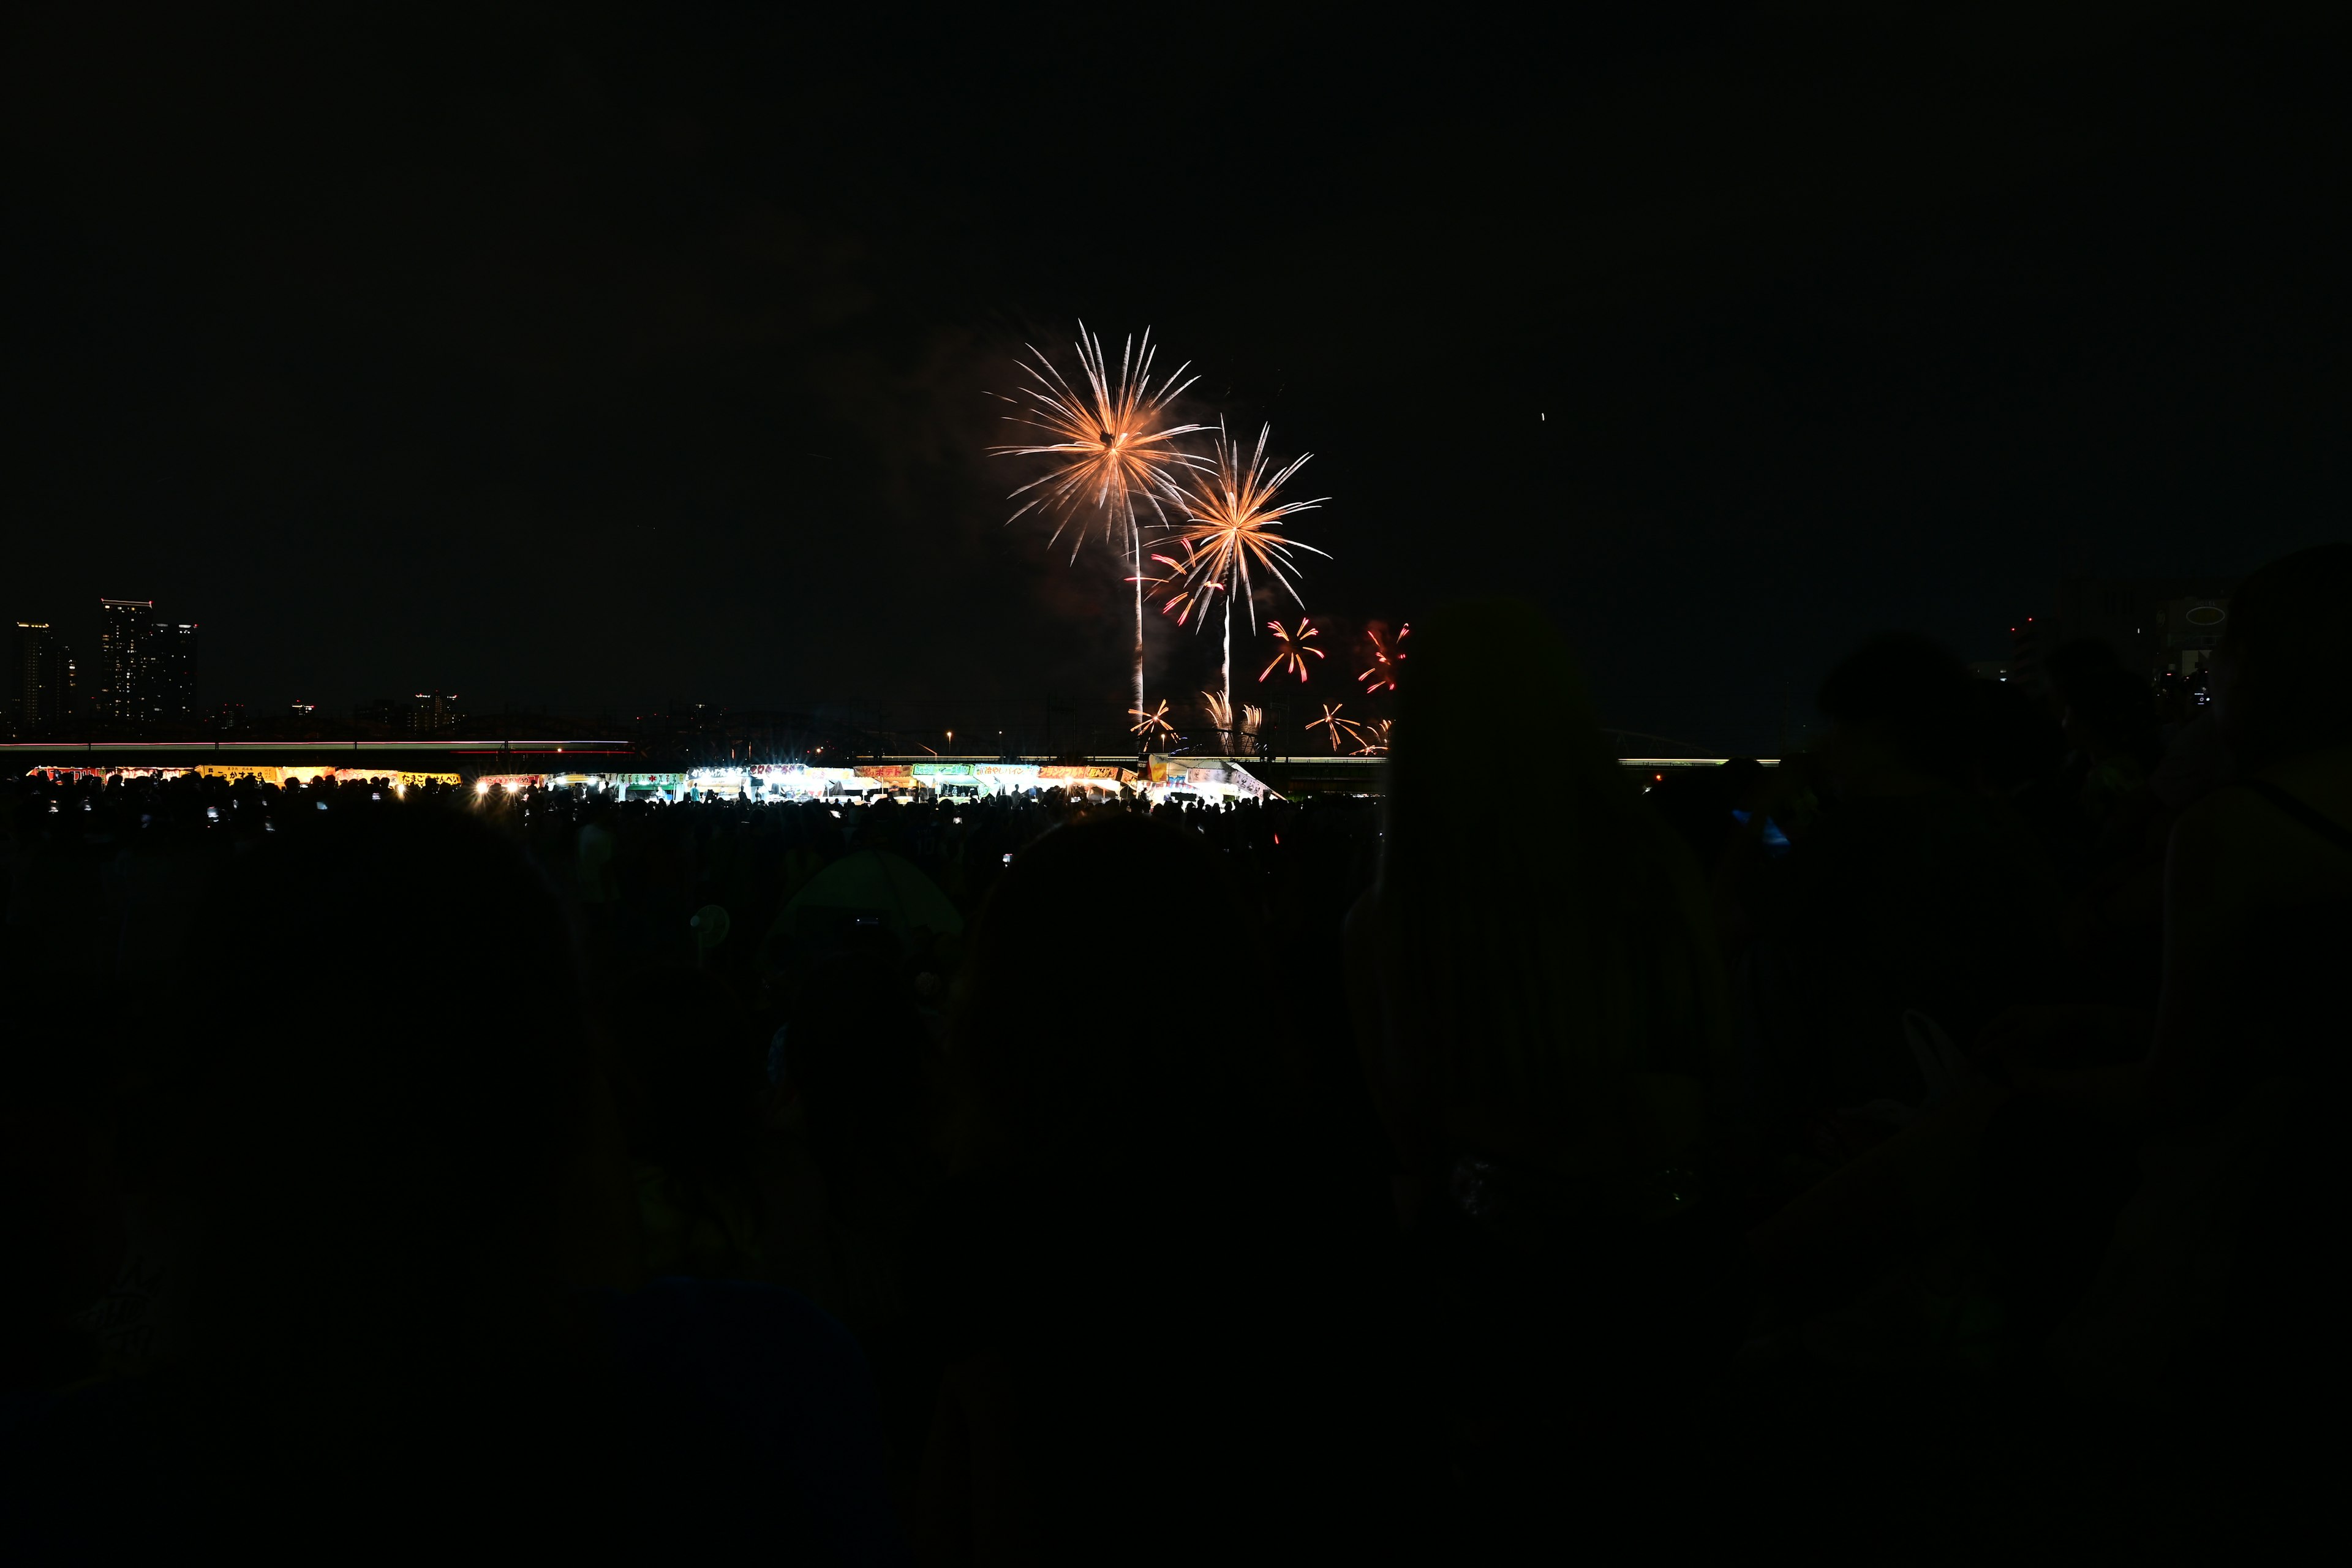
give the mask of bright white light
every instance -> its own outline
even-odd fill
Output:
[[[491,786],[488,781],[478,781],[477,786],[478,795],[487,795]]]
[[[838,809],[831,809],[830,816],[837,820],[841,815]]]

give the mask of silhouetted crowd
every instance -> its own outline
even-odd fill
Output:
[[[1612,756],[1559,634],[1516,601],[1459,605],[1421,624],[1382,798],[1150,806],[1134,795],[764,805],[226,778],[5,779],[0,1549],[9,1562],[95,1562],[192,1552],[323,1560],[509,1552],[629,1561],[717,1547],[812,1563],[1449,1562],[1806,1554],[1935,1562],[2240,1552],[2326,1512],[2338,1362],[2332,1280],[2346,1208],[2336,1150],[2352,935],[2352,687],[2338,674],[2352,545],[2275,562],[2234,595],[2204,710],[2161,723],[2147,680],[2092,643],[1990,682],[1922,638],[1885,634],[1843,658],[1817,694],[1827,738],[1802,756],[1635,773]],[[1567,721],[1522,736],[1530,703]]]

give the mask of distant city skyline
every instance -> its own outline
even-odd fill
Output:
[[[200,623],[156,616],[156,600],[100,596],[95,658],[78,659],[71,638],[54,618],[18,617],[13,625],[5,711],[0,716],[17,735],[54,734],[95,721],[106,725],[192,725],[203,722]]]

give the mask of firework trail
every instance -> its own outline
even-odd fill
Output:
[[[1202,694],[1213,727],[1221,733],[1230,735],[1234,729],[1232,705],[1225,697],[1204,690]]]
[[[1227,436],[1221,419],[1210,463],[1172,476],[1182,498],[1183,518],[1178,537],[1187,549],[1186,574],[1196,590],[1209,586],[1224,592],[1223,682],[1229,704],[1232,691],[1232,627],[1234,598],[1240,597],[1255,620],[1254,574],[1261,574],[1299,603],[1293,551],[1301,550],[1328,558],[1328,552],[1288,538],[1279,531],[1286,518],[1319,507],[1328,497],[1276,504],[1278,491],[1311,458],[1307,453],[1268,476],[1265,458],[1271,426],[1263,426],[1255,448],[1246,452]]]
[[[1307,656],[1319,659],[1324,657],[1323,650],[1309,645],[1309,639],[1319,637],[1319,628],[1312,628],[1308,617],[1301,616],[1296,633],[1287,630],[1279,620],[1266,623],[1276,642],[1276,655],[1258,678],[1262,684],[1276,669],[1295,670],[1303,684],[1308,678]]]
[[[1264,709],[1255,705],[1244,705],[1242,711],[1242,731],[1245,744],[1255,740],[1261,731],[1264,719]]]
[[[1379,623],[1372,623],[1366,630],[1372,650],[1373,663],[1357,678],[1365,684],[1365,694],[1369,696],[1382,689],[1396,690],[1398,668],[1406,657],[1402,647],[1410,632],[1409,623],[1401,626],[1392,644],[1383,636],[1385,628]]]
[[[1099,339],[1079,322],[1076,348],[1081,374],[1075,384],[1035,345],[1025,345],[1032,359],[1020,363],[1026,382],[1017,396],[1005,398],[1020,409],[1006,419],[1043,433],[1048,439],[1000,445],[990,448],[992,455],[1047,458],[1053,465],[1044,476],[1016,489],[1008,499],[1028,498],[1007,522],[1036,510],[1054,520],[1053,542],[1075,525],[1073,560],[1090,526],[1099,526],[1108,543],[1126,546],[1130,556],[1135,591],[1134,677],[1136,712],[1143,708],[1143,552],[1139,501],[1164,522],[1168,506],[1183,504],[1173,476],[1198,462],[1177,447],[1178,437],[1208,428],[1201,424],[1173,424],[1167,405],[1191,384],[1183,365],[1154,385],[1150,336],[1128,340],[1117,368],[1110,367]]]
[[[1355,754],[1363,756],[1384,755],[1390,749],[1391,720],[1381,719],[1364,725],[1352,726],[1358,738],[1363,744]]]
[[[1360,725],[1340,717],[1341,705],[1322,704],[1322,718],[1307,725],[1307,730],[1324,728],[1328,730],[1335,755],[1341,748],[1343,738],[1361,743],[1365,733]]]

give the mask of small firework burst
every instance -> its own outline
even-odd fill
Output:
[[[1309,731],[1319,728],[1327,730],[1335,754],[1342,749],[1343,743],[1360,743],[1363,738],[1362,727],[1341,717],[1341,705],[1324,704],[1322,708],[1322,717],[1306,726]]]
[[[1403,645],[1410,633],[1409,623],[1401,626],[1392,640],[1386,636],[1386,627],[1376,621],[1367,627],[1367,636],[1371,650],[1371,664],[1357,677],[1363,684],[1368,696],[1384,689],[1394,691],[1397,688],[1398,667],[1405,658]]]
[[[1129,709],[1130,716],[1137,721],[1131,727],[1131,732],[1146,739],[1153,738],[1164,733],[1173,733],[1173,725],[1167,720],[1168,703],[1163,698],[1153,710]]]
[[[1268,621],[1267,626],[1276,644],[1276,657],[1262,672],[1259,679],[1263,684],[1277,668],[1296,673],[1303,684],[1308,679],[1307,657],[1320,659],[1325,656],[1321,648],[1311,645],[1311,639],[1320,637],[1319,629],[1312,626],[1308,617],[1301,616],[1294,632],[1279,621]]]

